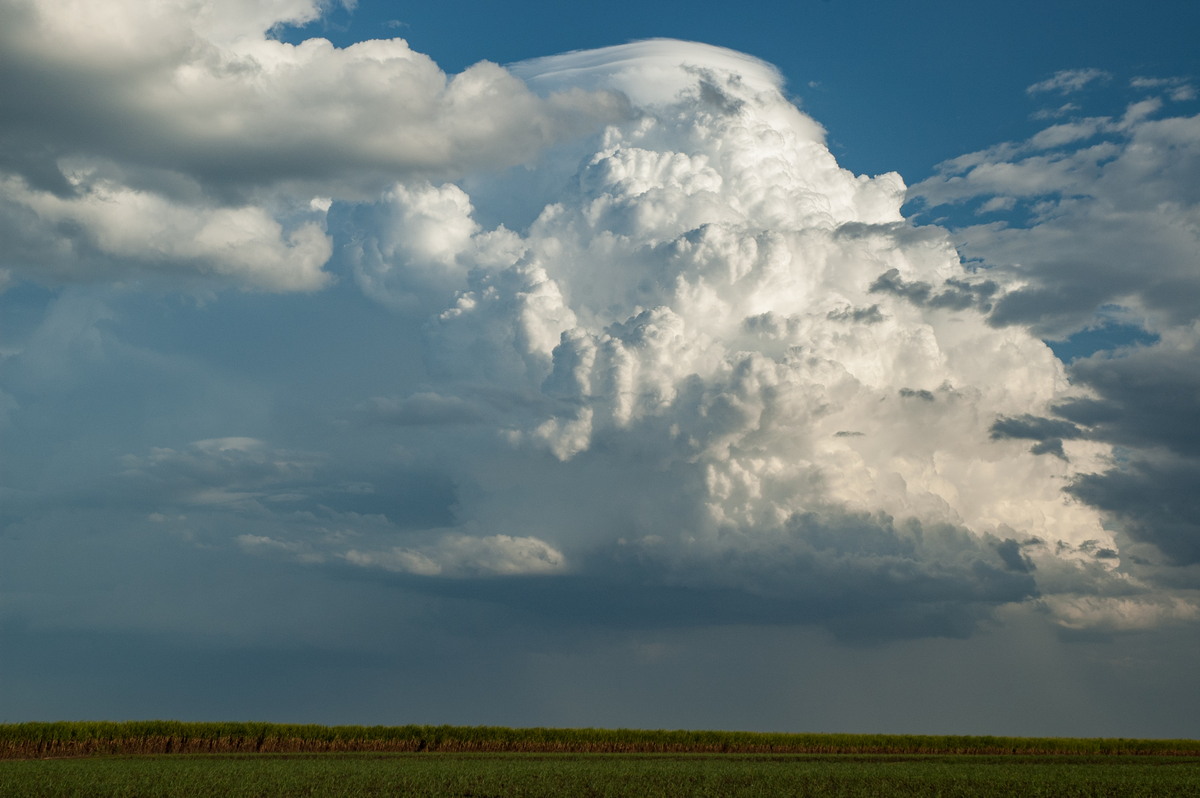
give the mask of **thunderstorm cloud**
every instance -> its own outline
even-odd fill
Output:
[[[1200,117],[1168,116],[1156,94],[1117,116],[1061,120],[1032,138],[960,157],[911,189],[899,174],[857,175],[838,165],[820,124],[800,110],[771,64],[718,46],[659,39],[502,65],[483,61],[451,76],[400,38],[337,47],[320,38],[288,45],[270,30],[319,18],[316,2],[0,0],[0,72],[24,77],[0,82],[0,306],[7,306],[0,351],[1,524],[10,556],[31,564],[10,582],[0,614],[41,628],[162,629],[170,624],[133,596],[141,571],[199,568],[267,570],[281,584],[316,572],[416,597],[394,615],[411,617],[420,601],[482,604],[551,626],[681,630],[738,625],[808,626],[854,642],[971,637],[1015,607],[1033,607],[1065,634],[1110,635],[1196,622],[1198,419]],[[317,607],[311,624],[231,622],[229,636],[328,643],[347,608]],[[1149,343],[1062,360],[1052,348],[1109,320],[1143,331]],[[1029,97],[1059,99],[1112,78],[1083,68],[1029,86]],[[970,203],[1005,220],[924,225],[910,214]],[[39,601],[38,573],[57,567],[90,573],[56,601]],[[388,628],[388,599],[372,603],[372,629]],[[1143,80],[1138,90],[1181,95],[1181,84]]]

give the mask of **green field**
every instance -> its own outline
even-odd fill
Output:
[[[486,754],[423,753],[419,754],[289,754],[125,756],[0,761],[0,796],[16,798],[59,798],[65,796],[163,798],[310,796],[475,796],[555,796],[731,796],[1089,796],[1200,796],[1200,760],[1188,757],[999,756],[885,755]]]
[[[244,723],[198,724],[153,721],[121,723],[0,724],[0,798],[117,798],[174,798],[306,796],[530,796],[1089,796],[1200,796],[1200,741],[866,735],[765,734],[743,732],[568,729],[512,729],[501,727],[335,727]]]

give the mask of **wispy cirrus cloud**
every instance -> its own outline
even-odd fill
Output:
[[[1049,78],[1030,85],[1025,89],[1028,94],[1054,93],[1065,95],[1079,91],[1093,82],[1111,80],[1112,75],[1106,71],[1094,68],[1060,70]]]

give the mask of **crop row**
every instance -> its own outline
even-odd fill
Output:
[[[126,756],[12,760],[0,761],[0,798],[127,798],[134,795],[158,798],[284,798],[301,795],[317,798],[378,798],[401,795],[411,798],[460,798],[467,795],[554,798],[565,795],[598,798],[760,798],[765,795],[914,798],[935,795],[945,798],[1007,798],[1014,795],[1064,798],[1196,798],[1198,758],[1141,756],[890,756],[724,755],[468,754],[426,754]]]
[[[847,754],[1200,755],[1200,741],[1081,738],[1021,738],[1013,737],[759,733],[726,731],[688,731],[429,726],[326,726],[242,722],[192,723],[173,721],[133,721],[125,722],[71,722],[0,724],[0,759],[111,754],[417,752],[666,753],[764,753]]]

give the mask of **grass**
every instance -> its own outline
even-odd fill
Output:
[[[777,796],[1041,796],[1102,798],[1200,796],[1200,741],[878,735],[764,734],[747,732],[401,726],[382,727],[148,721],[118,723],[90,722],[0,724],[0,798],[178,798],[303,796],[361,798],[369,796],[454,797],[631,796],[635,798]]]
[[[71,795],[92,798],[174,798],[308,796],[363,798],[370,796],[452,797],[635,796],[639,798],[774,796],[1006,796],[1116,798],[1200,795],[1200,760],[1189,757],[885,755],[510,754],[412,753],[408,754],[312,754],[128,756],[0,761],[0,798],[63,798]]]
[[[1131,755],[1200,756],[1200,740],[1150,740],[1087,738],[1025,738],[978,736],[791,734],[712,731],[670,731],[430,726],[327,726],[255,723],[188,723],[173,721],[135,721],[127,722],[79,722],[0,724],[0,759],[129,754],[200,753],[487,752],[564,753],[767,753],[822,754]]]

